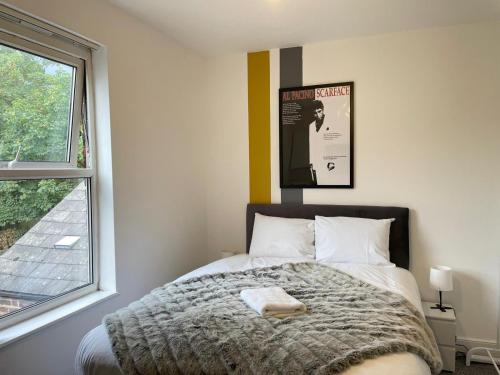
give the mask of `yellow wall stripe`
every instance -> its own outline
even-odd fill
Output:
[[[248,86],[248,116],[249,138],[249,169],[250,191],[250,203],[271,203],[271,190],[270,125],[270,72],[269,51],[261,51],[263,52],[248,53],[247,58]]]

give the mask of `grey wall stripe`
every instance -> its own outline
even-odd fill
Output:
[[[295,87],[302,86],[302,76],[303,72],[302,65],[302,47],[294,47],[290,48],[280,49],[280,88]]]
[[[292,48],[288,48],[280,49],[280,88],[295,87],[302,86],[303,77],[302,56],[302,47],[294,47]],[[303,189],[281,189],[281,203],[303,203]]]

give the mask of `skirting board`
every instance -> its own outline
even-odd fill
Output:
[[[483,340],[473,339],[467,338],[457,337],[456,342],[457,345],[456,350],[464,353],[464,346],[469,349],[476,347],[483,347],[491,349],[498,349],[496,341],[492,340]],[[472,355],[471,359],[473,362],[492,363],[490,358],[485,351],[483,355]],[[492,352],[496,363],[500,365],[500,356],[496,353]]]

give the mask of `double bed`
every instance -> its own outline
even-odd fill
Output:
[[[218,260],[182,276],[173,282],[180,285],[191,280],[202,280],[213,275],[231,275],[263,269],[267,270],[292,264],[316,263],[337,270],[378,289],[402,296],[414,307],[418,315],[423,316],[418,287],[414,278],[409,271],[409,238],[408,223],[409,213],[408,208],[363,206],[301,205],[249,204],[247,208],[247,254],[241,254]],[[383,265],[340,263],[325,261],[313,261],[309,258],[265,257],[255,257],[248,254],[250,247],[256,213],[276,217],[314,219],[315,215],[331,217],[339,216],[378,219],[395,219],[390,226],[389,248],[391,265]],[[104,325],[100,325],[89,332],[83,339],[78,350],[76,360],[76,371],[80,374],[122,374]],[[342,373],[348,375],[399,373],[419,375],[430,374],[431,370],[427,362],[414,352],[399,351],[366,359],[345,369]],[[281,372],[278,365],[276,372]],[[242,373],[246,371],[235,371]]]

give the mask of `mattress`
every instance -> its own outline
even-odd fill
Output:
[[[408,300],[423,314],[418,287],[412,274],[408,271],[393,265],[387,266],[380,266],[357,264],[320,262],[321,263],[338,269],[373,285],[402,295]],[[88,375],[121,374],[113,354],[107,335],[103,326],[98,326],[89,332],[83,339],[78,349],[76,359],[76,373]],[[430,374],[430,370],[424,360],[412,353],[394,353],[368,360],[345,371],[343,375],[361,375],[370,374],[374,375],[392,373],[402,373],[410,375],[419,375]],[[292,262],[312,261],[306,258],[288,258],[252,257],[246,254],[240,254],[232,257],[222,259],[206,265],[180,277],[175,281],[180,281],[207,274],[226,272],[231,272]]]

